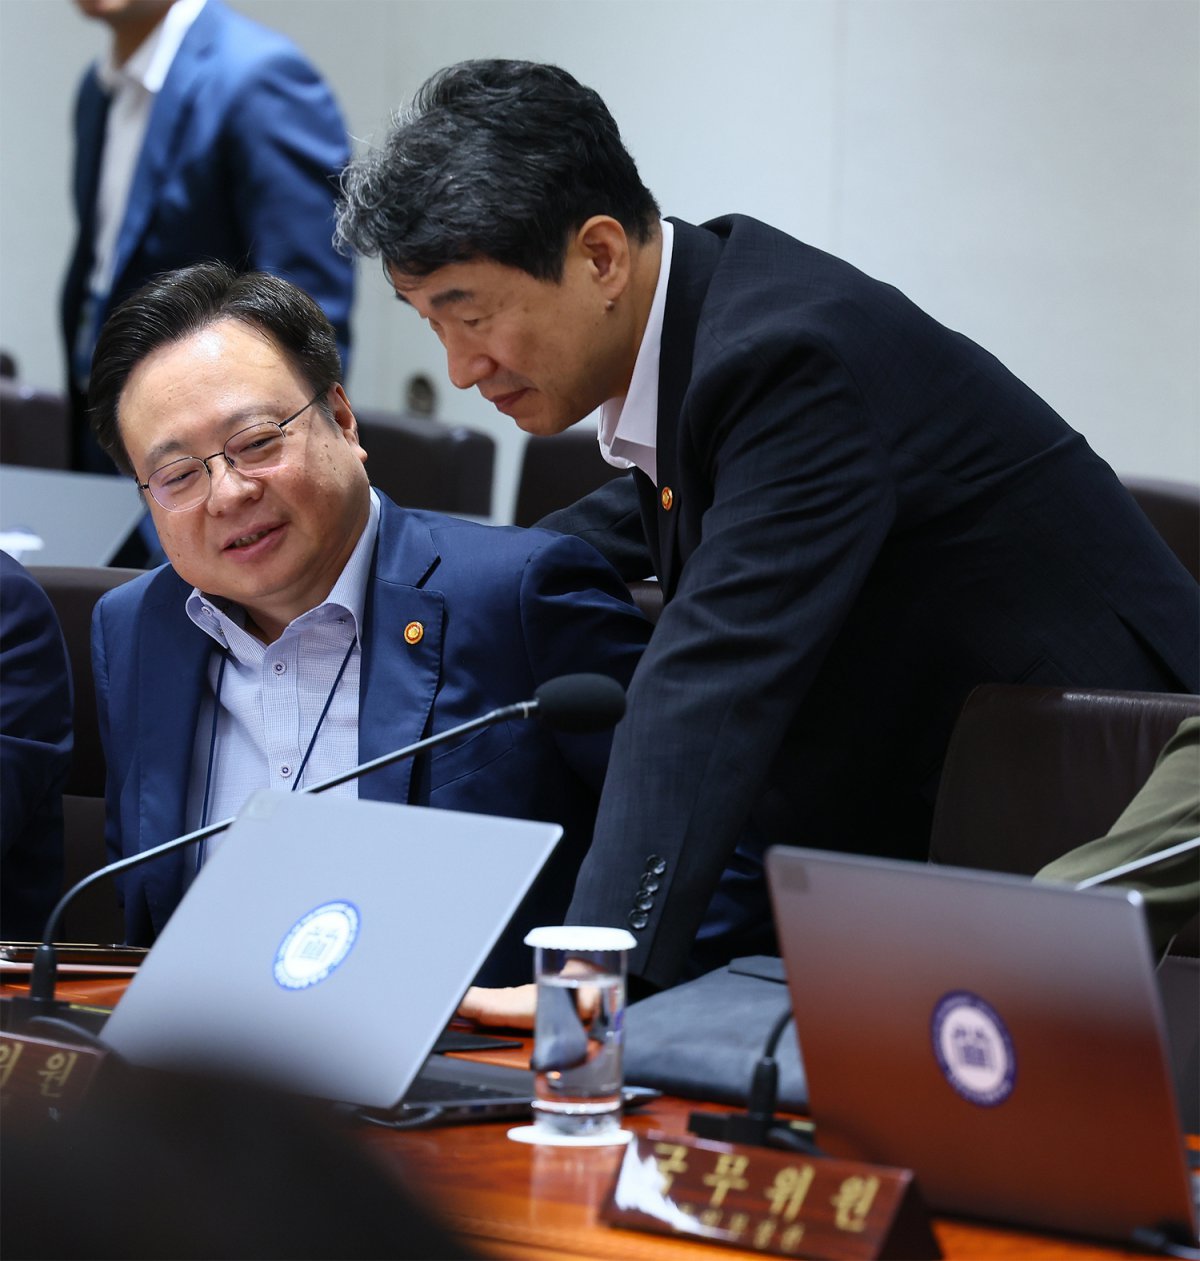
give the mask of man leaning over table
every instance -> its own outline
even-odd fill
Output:
[[[422,88],[381,149],[351,163],[344,176],[338,231],[347,246],[382,259],[395,292],[443,341],[452,382],[478,391],[526,432],[553,435],[600,408],[601,451],[635,470],[544,523],[592,541],[630,578],[658,575],[665,601],[615,739],[595,833],[568,915],[571,922],[621,925],[637,936],[629,970],[652,987],[775,945],[761,862],[765,845],[779,841],[923,860],[948,736],[968,691],[986,681],[1194,692],[1200,685],[1197,587],[1105,464],[1055,412],[981,347],[937,323],[895,289],[766,224],[735,214],[700,225],[662,217],[601,98],[559,67],[512,61],[473,61],[442,70]],[[481,1017],[511,1020],[512,1007],[481,995]]]
[[[93,615],[93,662],[107,765],[107,840],[114,859],[233,814],[256,789],[293,790],[529,695],[545,680],[576,671],[596,671],[628,684],[649,631],[613,570],[587,543],[540,531],[493,528],[398,506],[370,487],[352,408],[340,382],[335,331],[312,298],[280,278],[207,263],[172,273],[143,288],[112,315],[99,338],[89,391],[96,438],[144,495],[170,563],[105,595]],[[344,795],[559,822],[566,835],[480,977],[520,981],[530,974],[522,933],[533,922],[560,919],[588,843],[611,736],[552,733],[535,722],[512,722],[476,733],[427,757],[402,761],[331,791]],[[126,873],[121,885],[129,943],[148,944],[160,931],[207,853],[174,853]]]

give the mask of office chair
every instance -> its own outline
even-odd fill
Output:
[[[595,429],[576,426],[551,437],[529,437],[524,452],[513,519],[517,526],[532,526],[549,513],[568,506],[613,478],[624,475],[624,471],[607,464],[599,453]]]
[[[450,425],[420,416],[359,409],[356,413],[361,444],[368,454],[368,469],[373,485],[401,506],[482,517],[491,516],[495,442],[489,435],[462,425]]]
[[[1158,755],[1185,717],[1200,713],[1200,697],[1182,694],[1146,693],[996,684],[977,687],[968,697],[953,732],[942,771],[931,834],[930,861],[960,866],[1031,875],[1065,852],[1105,834],[1150,775]],[[1200,948],[1195,919],[1178,934],[1171,952],[1196,955]]]
[[[11,378],[0,376],[0,461],[7,464],[52,469],[69,469],[71,462],[71,434],[67,399],[62,395],[21,385]]]
[[[1189,482],[1124,476],[1121,480],[1145,514],[1191,575],[1200,582],[1200,486]]]
[[[657,579],[652,578],[631,581],[628,585],[635,604],[652,623],[657,623],[663,607],[663,598],[661,588]]]
[[[141,571],[135,569],[31,566],[28,570],[48,594],[62,626],[74,687],[74,754],[63,796],[65,885],[70,886],[107,861],[104,839],[105,800],[105,762],[98,727],[95,689],[91,667],[90,626],[94,605],[104,592],[137,576]],[[66,914],[61,938],[92,942],[121,942],[125,935],[113,887],[103,883],[81,895]]]

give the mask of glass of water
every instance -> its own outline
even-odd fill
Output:
[[[557,926],[532,929],[524,941],[535,949],[534,972],[538,990],[532,1063],[535,1076],[534,1116],[537,1128],[560,1138],[595,1138],[620,1129],[623,1079],[622,1054],[627,951],[637,945],[632,933],[616,928]]]

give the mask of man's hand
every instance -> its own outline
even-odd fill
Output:
[[[469,987],[458,1010],[458,1016],[474,1021],[480,1025],[530,1030],[534,1027],[537,987],[533,983],[516,987],[496,988]]]

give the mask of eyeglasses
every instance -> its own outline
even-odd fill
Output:
[[[284,458],[284,429],[312,406],[326,392],[322,390],[296,412],[281,422],[260,422],[237,432],[228,439],[221,450],[207,457],[182,457],[156,469],[145,483],[137,482],[139,489],[147,490],[163,509],[173,512],[185,511],[206,501],[211,489],[212,472],[209,462],[221,456],[230,468],[247,477],[262,476],[280,465]]]

